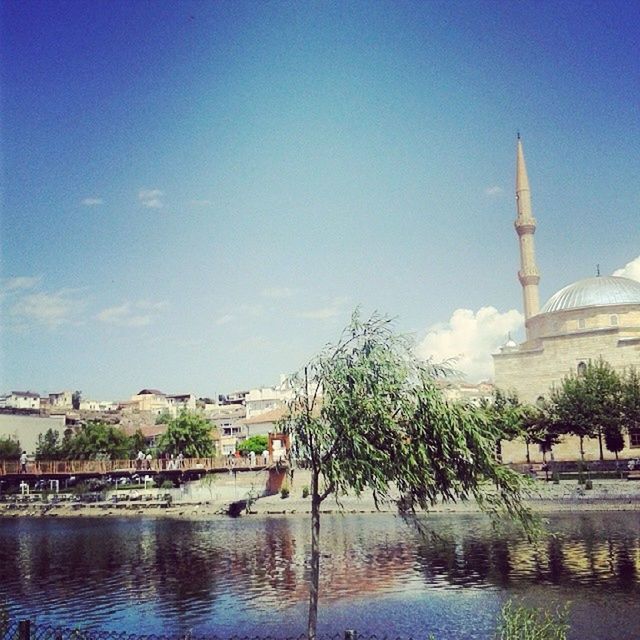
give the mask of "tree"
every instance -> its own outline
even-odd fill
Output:
[[[15,460],[19,459],[22,452],[22,448],[18,439],[11,436],[0,437],[0,460]]]
[[[504,435],[496,424],[488,420],[485,413],[473,407],[447,404],[432,380],[437,369],[415,359],[409,341],[395,334],[389,319],[375,315],[362,322],[357,311],[337,343],[329,346],[290,379],[294,393],[282,426],[291,435],[293,454],[309,468],[311,473],[311,575],[307,637],[312,640],[316,639],[320,553],[320,505],[332,493],[337,499],[351,491],[358,495],[366,488],[371,489],[376,502],[391,499],[395,491],[403,497],[402,504],[406,510],[427,509],[441,499],[445,501],[476,498],[481,506],[492,511],[504,510],[527,524],[531,523],[530,513],[521,503],[521,493],[528,479],[497,463],[494,444]]]
[[[640,429],[640,376],[635,368],[632,368],[624,374],[622,381],[622,426],[631,436],[631,432]]]
[[[552,390],[551,397],[550,415],[558,432],[571,433],[579,437],[581,458],[584,461],[584,437],[598,437],[600,460],[604,460],[603,451],[603,437],[607,431],[616,429],[622,420],[621,403],[622,389],[620,378],[611,365],[601,359],[596,362],[589,361],[582,375],[573,375],[564,379],[560,387]]]
[[[252,451],[257,455],[261,454],[268,448],[268,437],[264,435],[255,435],[245,440],[239,444],[237,448],[242,454],[247,455]]]
[[[615,454],[616,461],[618,461],[618,453],[623,450],[625,445],[622,429],[620,424],[608,427],[604,434],[605,445],[607,450]]]
[[[480,404],[481,409],[487,414],[487,419],[495,424],[504,439],[509,440],[526,435],[524,428],[526,416],[526,409],[520,402],[515,393],[506,393],[497,388],[492,400],[489,401],[483,398]],[[496,441],[496,452],[500,458],[502,454],[501,447],[501,441]],[[529,451],[527,442],[527,460],[529,463]]]
[[[145,437],[141,430],[138,428],[133,435],[130,436],[129,441],[129,457],[135,458],[139,451],[144,451],[147,446]]]
[[[78,432],[63,439],[62,448],[64,457],[71,459],[93,459],[106,457],[114,459],[122,459],[128,457],[130,445],[130,441],[127,435],[120,428],[108,425],[100,421],[87,421]]]
[[[39,434],[36,447],[36,460],[57,460],[62,456],[62,452],[60,440],[60,435],[58,431],[53,429],[49,429],[43,434]]]
[[[537,406],[528,405],[524,423],[525,441],[527,444],[527,462],[530,462],[529,455],[529,443],[538,444],[543,456],[543,460],[546,464],[546,454],[552,452],[552,447],[560,442],[561,435],[556,428],[552,419],[548,403],[542,399],[539,399]]]
[[[169,421],[167,430],[160,440],[159,449],[165,452],[177,454],[181,453],[188,458],[202,458],[212,456],[214,451],[214,444],[211,436],[212,432],[212,425],[200,415],[184,411],[176,418]]]
[[[72,397],[72,408],[75,410],[79,410],[80,408],[81,399],[82,395],[82,391],[78,390],[77,390],[73,392]]]

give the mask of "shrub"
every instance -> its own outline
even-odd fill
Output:
[[[303,499],[308,497],[309,495],[309,490],[308,486],[304,486],[302,489],[302,497]]]
[[[290,493],[290,492],[289,488],[285,487],[283,487],[280,492],[282,500],[283,499],[288,498]]]
[[[558,609],[553,615],[547,611],[522,605],[509,600],[503,607],[499,615],[498,626],[495,636],[496,640],[566,640],[569,626],[566,620],[567,616],[567,609]]]

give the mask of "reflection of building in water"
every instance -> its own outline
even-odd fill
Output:
[[[515,225],[520,247],[521,268],[518,274],[523,293],[526,339],[519,345],[509,339],[494,357],[496,387],[505,390],[514,390],[524,402],[536,403],[539,398],[547,396],[552,386],[559,385],[565,376],[579,375],[589,361],[605,360],[618,370],[640,365],[640,282],[622,277],[608,276],[587,278],[568,285],[556,293],[539,309],[539,286],[540,277],[535,259],[534,236],[537,222],[532,213],[530,188],[524,157],[522,142],[518,138],[517,149],[516,192],[517,214]],[[579,450],[576,438],[569,437],[554,449],[555,459],[575,459]],[[523,461],[527,459],[524,443],[505,443],[502,454],[505,461]],[[632,456],[640,451],[640,428],[637,433],[625,434],[626,448],[621,455]],[[585,441],[586,458],[598,458],[597,440]]]

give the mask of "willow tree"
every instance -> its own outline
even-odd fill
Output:
[[[486,414],[474,408],[446,403],[434,382],[434,376],[441,371],[416,359],[409,340],[396,334],[389,319],[375,315],[363,322],[357,311],[336,344],[329,345],[291,379],[294,392],[283,426],[291,436],[293,455],[311,470],[311,577],[307,637],[312,640],[316,639],[320,566],[320,510],[322,502],[332,495],[338,500],[349,492],[359,496],[365,488],[371,490],[377,505],[400,496],[405,510],[428,509],[440,501],[454,501],[475,498],[482,507],[491,511],[504,511],[528,525],[531,521],[530,514],[520,500],[528,479],[497,463],[494,444],[503,436],[499,426],[489,420]]]

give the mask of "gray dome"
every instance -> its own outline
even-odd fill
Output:
[[[586,307],[631,304],[640,304],[640,282],[623,277],[611,276],[603,276],[584,279],[569,285],[554,294],[541,309],[540,313],[551,313],[559,311]]]

